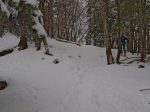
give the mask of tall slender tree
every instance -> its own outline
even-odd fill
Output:
[[[113,64],[114,62],[112,53],[111,48],[112,48],[111,41],[111,28],[108,27],[111,26],[109,21],[110,7],[110,0],[102,0],[100,1],[102,9],[101,11],[103,12],[101,12],[102,16],[103,24],[103,28],[105,40],[106,52],[107,60],[107,64]]]

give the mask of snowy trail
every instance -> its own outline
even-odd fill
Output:
[[[80,53],[81,57],[81,58],[76,59],[72,58],[71,61],[72,61],[77,65],[73,68],[77,69],[78,73],[78,80],[76,83],[64,99],[62,104],[58,110],[56,111],[59,112],[99,112],[97,111],[105,112],[109,112],[113,110],[113,112],[149,112],[150,110],[148,103],[150,99],[150,94],[146,95],[140,92],[140,88],[144,88],[146,83],[147,87],[148,85],[149,87],[150,83],[148,79],[150,79],[150,77],[147,72],[145,77],[138,74],[144,74],[135,67],[135,65],[131,65],[131,67],[122,67],[114,65],[116,66],[111,67],[104,65],[105,61],[104,60],[105,56],[101,54],[106,54],[105,53],[105,51],[97,52],[99,54],[94,54],[92,47],[88,49],[87,48],[85,52],[85,47],[83,47],[77,50],[79,51],[74,53]],[[62,46],[65,50],[66,54],[71,53],[71,57],[77,56],[70,51],[67,51],[68,49]],[[148,68],[147,71],[149,71]],[[99,56],[100,53],[101,55]]]
[[[80,80],[75,86],[73,89],[64,100],[64,101],[61,106],[57,112],[96,112],[100,111],[105,112],[109,112],[113,110],[113,112],[142,112],[149,112],[150,108],[148,105],[147,98],[149,98],[150,100],[150,96],[146,97],[145,97],[137,90],[134,87],[128,88],[128,85],[126,88],[126,85],[122,84],[123,85],[118,85],[121,83],[116,82],[117,80],[110,78],[111,77],[109,76],[113,74],[104,74],[108,71],[108,69],[100,68],[102,69],[96,68],[95,71],[99,71],[96,69],[99,69],[103,74],[100,75],[98,72],[93,72],[93,70],[89,70],[87,73],[83,72],[86,75],[79,75],[80,79]]]
[[[133,64],[125,67],[120,65],[115,65],[107,66],[105,61],[105,49],[89,46],[81,46],[81,47],[70,44],[63,43],[52,40],[50,40],[51,46],[51,51],[55,55],[51,57],[43,54],[43,51],[36,52],[34,48],[30,47],[29,49],[23,51],[19,51],[15,50],[13,53],[0,58],[0,78],[5,79],[9,82],[9,86],[4,91],[0,92],[0,112],[150,112],[150,94],[147,90],[142,92],[138,90],[149,88],[150,86],[150,68],[147,64],[145,69],[139,69]],[[60,58],[60,64],[53,64],[53,60],[56,58]],[[13,42],[11,46],[17,43]]]
[[[150,84],[149,80],[150,78],[150,77],[146,71],[146,76],[142,76],[143,72],[139,70],[133,65],[130,67],[115,66],[111,67],[105,65],[105,60],[104,62],[105,56],[101,54],[105,54],[105,51],[97,52],[95,53],[94,49],[90,46],[89,49],[85,49],[89,47],[88,46],[82,47],[78,49],[79,50],[75,52],[76,54],[72,53],[71,49],[63,47],[65,46],[60,46],[60,48],[63,48],[65,52],[64,54],[70,54],[73,58],[70,60],[74,62],[76,66],[74,68],[78,71],[77,75],[78,79],[64,99],[62,104],[58,110],[56,111],[59,112],[99,112],[97,111],[105,112],[109,112],[113,110],[113,112],[149,112],[150,108],[148,103],[150,100],[150,95],[142,93],[139,91],[141,88],[145,88],[146,84],[148,88]],[[76,58],[78,53],[79,54],[82,56],[80,58]],[[150,72],[149,68],[146,70]]]

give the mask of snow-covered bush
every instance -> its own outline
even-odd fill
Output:
[[[19,36],[20,38],[19,46],[23,49],[27,48],[27,41],[32,41],[36,42],[40,39],[38,38],[43,38],[42,41],[43,41],[45,46],[47,46],[47,44],[46,40],[47,34],[43,26],[43,16],[40,10],[39,9],[39,4],[38,0],[0,0],[0,20],[2,21],[0,24],[0,33],[2,36],[1,32],[3,31],[4,24],[3,26],[4,23],[8,24],[6,26],[8,27],[7,30],[8,31]],[[5,20],[8,20],[8,22],[3,21]]]

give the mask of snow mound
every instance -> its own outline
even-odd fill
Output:
[[[5,35],[1,38],[0,39],[0,51],[8,49],[18,45],[19,41],[19,39],[14,35],[10,33],[5,33]]]

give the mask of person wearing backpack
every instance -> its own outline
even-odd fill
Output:
[[[125,56],[126,58],[127,47],[127,43],[128,45],[129,41],[125,34],[123,33],[119,38],[118,36],[117,43],[117,47],[118,51],[116,61],[116,63],[120,64],[118,63],[120,63],[119,59],[120,61],[120,56]]]

